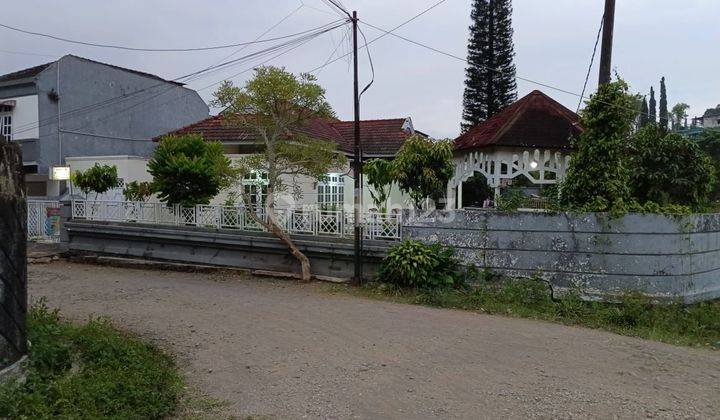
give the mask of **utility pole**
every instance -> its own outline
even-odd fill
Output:
[[[363,262],[362,258],[363,238],[361,214],[362,198],[362,147],[360,137],[360,113],[359,92],[358,69],[358,56],[357,27],[358,23],[357,12],[353,10],[351,19],[353,28],[353,39],[354,83],[354,158],[353,162],[354,176],[354,280],[357,284],[361,284],[363,280]]]
[[[615,0],[605,0],[605,7],[603,21],[602,46],[601,51],[601,59],[599,69],[599,85],[610,83],[611,79],[611,67],[612,57],[613,37],[615,13]]]

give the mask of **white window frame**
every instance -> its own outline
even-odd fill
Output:
[[[249,174],[245,175],[242,181],[243,193],[249,193],[254,200],[251,204],[259,208],[264,206],[267,194],[267,187],[269,183],[267,171],[252,170]]]
[[[319,209],[324,210],[341,210],[344,205],[344,192],[345,176],[341,173],[327,173],[323,180],[319,181],[317,187],[317,204]]]
[[[12,115],[12,112],[0,112],[0,136],[3,136],[7,141],[11,141],[13,138]]]

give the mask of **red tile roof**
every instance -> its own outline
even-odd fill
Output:
[[[367,157],[379,156],[386,157],[394,156],[407,138],[414,134],[410,124],[406,125],[409,119],[403,118],[375,120],[367,120],[361,121],[361,141],[363,145],[363,154]],[[257,140],[257,136],[252,131],[234,125],[228,124],[223,116],[214,116],[196,123],[171,132],[166,135],[200,134],[207,140],[226,142],[245,142],[250,143]],[[317,118],[309,121],[297,132],[313,137],[335,142],[340,150],[352,155],[354,149],[354,125],[352,121],[342,121]],[[153,140],[159,141],[159,137]]]
[[[535,90],[485,121],[472,128],[454,140],[455,150],[463,150],[494,146],[506,146],[557,149],[566,149],[571,147],[570,138],[578,135],[582,132],[578,115],[543,93]]]

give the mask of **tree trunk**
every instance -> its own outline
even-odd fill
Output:
[[[267,205],[265,209],[267,213],[267,221],[263,220],[256,213],[252,205],[248,205],[251,201],[249,194],[243,193],[243,198],[246,205],[246,212],[249,207],[249,215],[254,221],[262,226],[273,234],[287,246],[291,253],[301,264],[302,282],[309,282],[312,278],[310,262],[308,258],[299,250],[292,240],[288,233],[284,231],[276,222],[274,212],[274,197],[272,192],[268,189]]]

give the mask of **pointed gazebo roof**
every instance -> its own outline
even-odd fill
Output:
[[[579,135],[582,131],[578,115],[543,93],[539,90],[535,90],[485,121],[472,128],[454,140],[455,150],[460,151],[496,146],[520,147],[542,149],[571,149],[570,138]]]

